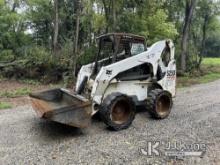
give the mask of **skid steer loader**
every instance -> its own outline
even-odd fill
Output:
[[[176,79],[176,63],[174,57],[174,43],[170,40],[159,41],[147,49],[144,37],[131,34],[119,33],[111,33],[98,37],[99,50],[94,62],[86,65],[82,66],[78,74],[75,89],[72,91],[64,89],[56,89],[34,93],[30,94],[32,105],[38,115],[42,118],[54,121],[76,127],[83,128],[89,126],[92,116],[98,113],[107,126],[115,130],[120,130],[129,127],[134,119],[137,105],[144,105],[149,111],[154,118],[161,119],[166,118],[170,113],[172,106],[172,99],[175,95]]]

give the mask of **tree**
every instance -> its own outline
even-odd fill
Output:
[[[59,15],[58,4],[58,0],[54,0],[54,16],[55,14],[54,19],[54,28],[53,43],[53,51],[55,55],[57,55],[58,47],[58,42],[59,26]]]
[[[146,36],[148,46],[159,40],[170,38],[174,40],[176,47],[177,62],[183,72],[189,71],[192,69],[199,68],[204,55],[218,56],[220,49],[220,41],[219,39],[220,33],[218,12],[220,8],[217,1],[211,0],[186,0],[182,1],[170,0],[111,0],[49,0],[0,0],[0,60],[5,61],[10,61],[22,59],[27,59],[31,61],[31,64],[35,63],[43,66],[59,64],[61,68],[65,67],[68,73],[76,72],[77,64],[84,64],[93,61],[96,53],[96,45],[95,38],[103,33],[112,32],[118,32],[133,33],[139,35]],[[52,61],[50,64],[46,61]],[[38,58],[33,59],[33,56]]]
[[[0,0],[0,51],[0,60],[3,61],[9,61],[17,59],[18,57],[23,55],[27,46],[31,39],[32,38],[28,35],[24,33],[27,27],[26,23],[27,19],[25,18],[24,14],[20,13],[18,13],[18,8],[22,6],[23,5],[23,1],[14,1],[13,3],[7,2],[9,1]]]
[[[114,32],[118,30],[117,28],[118,26],[117,27],[118,19],[117,21],[119,11],[122,10],[123,10],[123,6],[124,2],[123,0],[103,0],[101,1],[104,9],[106,21],[107,24],[106,29],[106,33],[109,32]]]
[[[28,20],[28,25],[32,32],[32,39],[33,41],[36,45],[45,47],[46,49],[53,50],[53,46],[54,24],[54,6],[51,1],[45,0],[31,0],[27,2],[27,9],[26,13],[25,13]]]
[[[81,6],[81,2],[80,0],[76,0],[75,2],[76,16],[76,29],[75,34],[74,49],[73,61],[74,61],[73,67],[74,79],[75,79],[76,68],[78,56],[78,48],[79,34],[80,22]]]
[[[181,42],[181,68],[182,72],[186,72],[186,68],[187,64],[186,62],[188,54],[187,50],[188,48],[188,41],[190,30],[191,22],[193,17],[193,13],[195,9],[196,5],[197,1],[196,3],[197,0],[185,0],[185,13],[184,24],[182,33]]]
[[[220,57],[219,53],[220,51],[220,22],[218,17],[216,16],[215,16],[211,18],[208,24],[207,28],[207,32],[205,44],[205,54],[202,56],[211,57]]]
[[[201,45],[199,53],[199,60],[197,68],[201,68],[200,67],[203,57],[206,53],[206,46],[207,32],[210,20],[216,15],[219,13],[218,7],[219,3],[213,1],[205,0],[200,0],[198,4],[199,10],[198,14],[202,19],[201,25],[202,33]]]

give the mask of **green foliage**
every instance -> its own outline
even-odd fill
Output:
[[[208,57],[220,57],[220,52],[219,54],[220,50],[220,22],[219,17],[213,17],[209,22],[207,32],[207,36],[206,43],[205,47],[206,51],[204,55]]]
[[[40,82],[38,80],[28,79],[23,79],[19,80],[19,82],[29,85],[33,85],[36,86],[40,85]]]
[[[66,41],[63,46],[60,52],[58,53],[60,54],[59,59],[59,64],[57,65],[60,65],[64,68],[68,68],[70,66],[71,60],[73,57],[72,58],[73,52],[73,44],[71,40],[66,40]]]
[[[196,76],[190,76],[180,77],[178,78],[178,82],[177,86],[178,88],[192,86],[190,85],[199,84],[206,83],[214,81],[220,79],[220,73],[210,73],[200,76],[194,77]]]
[[[6,67],[0,70],[3,75],[7,77],[39,79],[44,82],[57,81],[64,77],[72,75],[73,62],[75,54],[73,54],[76,37],[76,12],[78,8],[77,1],[67,0],[59,0],[58,3],[58,42],[56,52],[54,51],[53,43],[55,26],[55,10],[54,1],[42,0],[33,0],[25,1],[21,0],[15,1],[8,1],[0,0],[0,62],[10,62],[15,61],[15,64]],[[170,1],[146,0],[79,0],[80,4],[80,19],[77,68],[81,65],[86,64],[93,61],[97,52],[95,44],[95,38],[101,34],[109,32],[127,32],[142,35],[147,38],[147,43],[149,46],[156,41],[170,38],[175,41],[177,59],[179,63],[181,50],[180,43],[184,17],[186,1],[168,0]],[[201,56],[219,56],[220,48],[220,23],[218,15],[220,7],[214,1],[202,0],[197,3],[196,11],[193,18],[188,41],[190,45],[188,49],[188,71],[194,70],[199,62]],[[206,29],[205,46],[202,46],[203,36],[204,18],[208,18]]]
[[[24,58],[28,60],[28,63],[25,65],[28,67],[37,66],[48,63],[49,64],[51,63],[52,59],[52,54],[47,50],[43,47],[39,46],[35,46],[28,48],[25,56],[26,57]]]
[[[157,11],[156,12],[156,13],[150,17],[149,17],[147,21],[148,25],[149,33],[149,39],[150,39],[154,42],[160,40],[168,38],[173,39],[177,36],[178,33],[176,28],[174,24],[170,22],[167,22],[168,17],[166,13],[162,10],[161,9]]]
[[[203,63],[203,65],[212,66],[220,66],[220,58],[204,58],[202,65]]]
[[[96,14],[93,15],[94,25],[94,32],[96,32],[96,33],[100,32],[101,28],[108,26],[107,25],[104,15]]]
[[[170,21],[168,21],[168,16],[164,9],[162,9],[161,3],[159,3],[155,1],[145,1],[141,3],[130,2],[126,7],[128,8],[124,8],[125,3],[119,3],[119,6],[117,6],[117,10],[119,10],[121,14],[117,18],[117,31],[121,32],[125,32],[137,34],[145,36],[150,44],[156,41],[167,38],[174,39],[177,35],[178,33],[174,23]]]
[[[203,77],[199,79],[199,83],[205,83],[212,82],[212,81],[220,79],[220,73],[211,73],[203,76],[201,76]]]
[[[94,45],[93,45],[90,47],[85,49],[85,51],[84,51],[82,56],[80,56],[80,58],[78,60],[80,64],[80,65],[84,65],[95,61],[95,59],[97,52],[98,51],[96,46]]]
[[[31,40],[30,36],[25,34],[25,31],[27,27],[26,24],[26,19],[24,14],[22,13],[16,12],[17,7],[13,8],[9,5],[13,5],[13,2],[12,4],[7,2],[8,1],[1,1],[0,6],[0,56],[0,60],[6,60],[6,61],[11,59],[11,56],[21,56],[23,53],[23,49],[29,44]],[[4,57],[8,55],[9,57]]]
[[[27,19],[31,20],[31,24],[33,32],[33,38],[36,43],[41,46],[48,47],[46,48],[50,47],[51,41],[52,43],[51,38],[53,31],[53,6],[52,6],[50,1],[46,0],[31,0],[27,2],[28,8],[26,15]]]
[[[38,79],[42,81],[43,82],[56,82],[62,79],[62,73],[67,69],[68,65],[67,65],[70,58],[68,57],[63,56],[62,58],[58,58],[53,55],[50,51],[41,46],[33,46],[35,47],[30,47],[30,49],[28,49],[25,58],[26,60],[22,67],[24,68],[22,69],[27,71],[25,78]]]
[[[11,104],[4,102],[0,102],[0,110],[7,109],[8,109],[12,108]]]
[[[1,51],[0,54],[0,61],[7,62],[9,62],[13,60],[14,58],[15,60],[15,55],[14,55],[12,50],[8,49],[5,49]]]
[[[36,79],[45,83],[56,82],[62,79],[62,73],[68,69],[68,65],[67,65],[70,58],[68,57],[56,58],[50,51],[45,48],[41,46],[33,46],[26,49],[25,54],[22,58],[20,58],[14,62],[12,64],[2,68],[1,70],[1,74],[5,77],[10,78],[14,78],[18,79],[22,78],[29,79]]]
[[[7,97],[12,98],[16,97],[23,96],[27,95],[31,93],[31,89],[29,88],[19,88],[13,91],[6,91],[8,90],[4,91],[1,91],[0,93],[0,97]]]
[[[177,86],[179,87],[183,87],[190,86],[194,84],[206,83],[214,81],[218,79],[220,79],[220,58],[204,58],[201,68],[202,72],[197,72],[199,71],[189,74],[187,74],[182,77],[178,77],[178,81]]]

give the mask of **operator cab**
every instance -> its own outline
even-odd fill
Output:
[[[108,34],[102,35],[97,38],[99,47],[98,53],[96,58],[95,67],[95,74],[98,73],[103,66],[106,66],[125,59],[136,55],[141,53],[147,50],[145,38],[141,36],[131,34],[123,33],[110,33]]]

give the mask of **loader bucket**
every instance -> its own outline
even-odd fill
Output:
[[[76,127],[83,128],[87,127],[90,123],[92,110],[91,109],[91,105],[90,101],[81,96],[72,94],[67,90],[65,89],[51,89],[53,90],[49,90],[30,94],[30,97],[33,109],[34,109],[39,117],[64,124]]]

